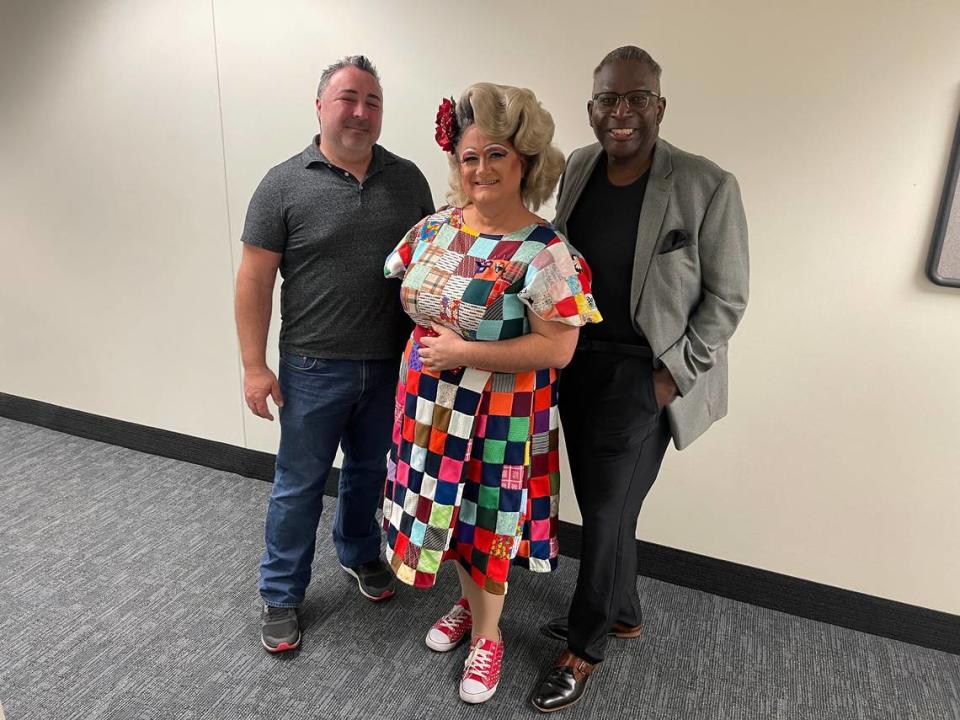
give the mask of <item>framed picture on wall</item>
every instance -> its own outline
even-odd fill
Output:
[[[960,121],[958,121],[942,197],[927,267],[927,274],[931,281],[939,285],[955,287],[960,287],[960,184],[957,179],[960,174]]]

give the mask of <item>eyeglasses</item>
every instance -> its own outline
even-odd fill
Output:
[[[661,97],[659,94],[649,90],[636,90],[623,94],[609,92],[599,93],[593,96],[592,100],[597,108],[604,112],[613,111],[618,105],[622,99],[632,111],[643,111],[647,109],[653,100]]]

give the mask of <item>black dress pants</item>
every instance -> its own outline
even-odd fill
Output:
[[[652,359],[627,354],[578,350],[570,364],[562,372],[559,390],[559,408],[576,497],[582,517],[582,545],[579,575],[569,611],[569,649],[592,664],[603,660],[608,632],[616,621],[633,627],[641,623],[641,610],[636,584],[637,575],[636,528],[642,504],[655,479],[671,436],[666,414],[658,408],[654,391]]]

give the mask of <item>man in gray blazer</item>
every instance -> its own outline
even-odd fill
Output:
[[[736,178],[707,159],[681,151],[657,136],[667,103],[660,93],[661,67],[642,49],[628,45],[610,52],[595,70],[592,99],[586,105],[598,143],[575,151],[569,158],[562,181],[555,225],[586,259],[592,271],[593,293],[605,322],[583,328],[577,354],[561,376],[559,404],[574,487],[584,523],[580,570],[568,616],[550,620],[543,631],[568,643],[556,665],[540,682],[530,700],[541,711],[557,710],[580,699],[595,665],[603,660],[607,638],[637,639],[641,632],[641,610],[636,587],[636,526],[642,504],[657,475],[670,438],[681,451],[727,412],[727,345],[744,312],[748,294],[747,228]]]

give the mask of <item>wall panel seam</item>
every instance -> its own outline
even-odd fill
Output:
[[[222,163],[223,167],[224,208],[226,216],[228,257],[230,261],[230,275],[229,284],[234,305],[236,291],[234,279],[236,275],[237,269],[234,263],[233,250],[233,234],[230,210],[229,183],[227,167],[225,135],[222,101],[222,90],[215,6],[215,0],[210,0],[212,37],[217,87],[217,101]],[[235,337],[235,351],[237,367],[240,422],[244,448],[248,446],[246,407],[243,398],[243,373],[241,355],[239,349],[239,339]]]

